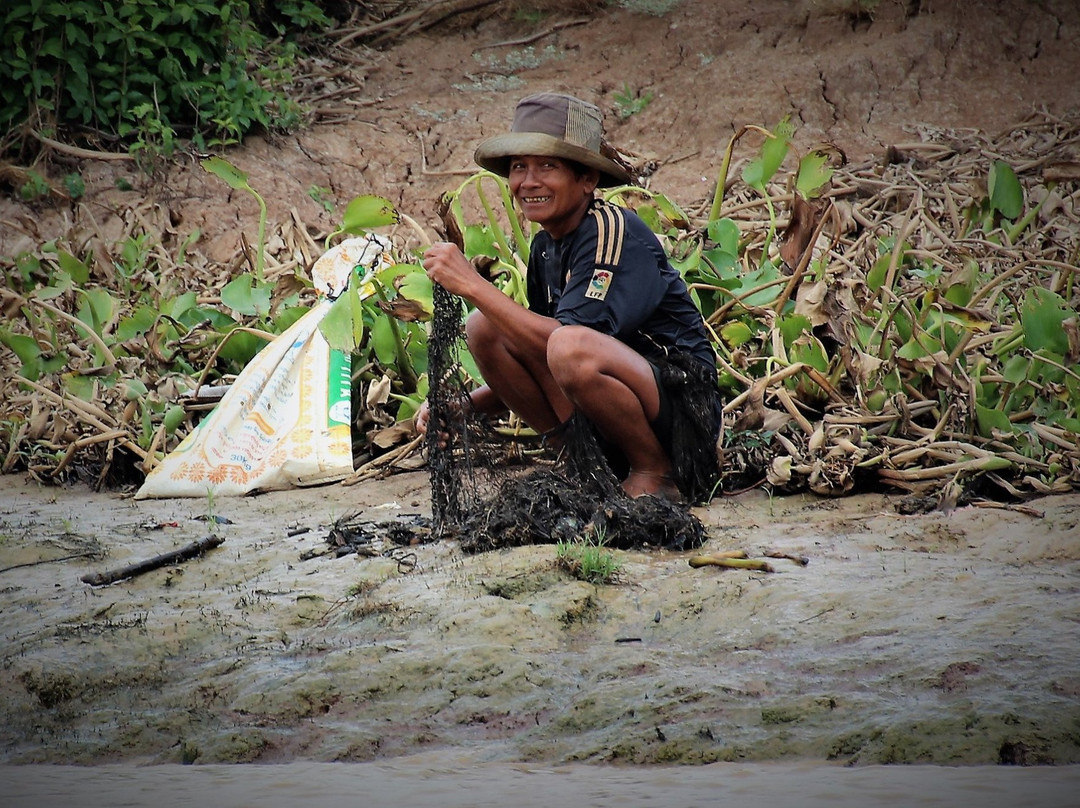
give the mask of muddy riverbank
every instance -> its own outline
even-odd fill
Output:
[[[385,548],[386,556],[325,555],[329,526],[353,512],[376,523],[414,520],[430,513],[427,474],[415,471],[351,488],[336,485],[242,499],[142,501],[85,490],[42,488],[14,476],[0,477],[0,608],[4,614],[0,676],[0,763],[191,763],[376,760],[443,749],[479,750],[490,761],[701,764],[722,761],[812,760],[842,763],[1065,764],[1080,762],[1080,665],[1075,598],[1080,580],[1080,497],[1069,494],[1035,500],[1027,512],[974,507],[909,516],[897,513],[898,497],[866,494],[832,501],[805,495],[771,499],[758,491],[721,499],[697,511],[708,532],[707,549],[781,550],[810,558],[807,566],[776,559],[774,574],[688,566],[689,552],[620,552],[621,583],[595,587],[554,569],[554,547],[535,546],[468,556],[447,542]],[[101,588],[83,583],[80,577],[175,549],[214,532],[225,541],[204,556]]]

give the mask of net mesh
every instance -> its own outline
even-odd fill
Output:
[[[478,552],[502,547],[575,540],[579,537],[602,538],[605,545],[618,548],[663,547],[682,550],[698,547],[704,542],[703,524],[685,507],[658,497],[631,498],[625,494],[610,466],[590,422],[576,415],[560,428],[561,450],[556,454],[541,442],[526,453],[518,442],[501,442],[489,423],[470,404],[460,353],[463,335],[461,301],[437,285],[433,296],[434,312],[428,340],[429,416],[426,446],[431,487],[433,532],[436,537],[456,539],[463,551]]]

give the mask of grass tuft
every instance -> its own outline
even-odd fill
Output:
[[[605,547],[606,537],[603,530],[597,530],[569,540],[560,540],[556,546],[556,565],[580,580],[595,584],[611,584],[618,581],[622,565],[613,551]]]

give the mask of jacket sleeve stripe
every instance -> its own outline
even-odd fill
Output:
[[[625,223],[622,209],[612,205],[602,205],[594,209],[594,215],[597,221],[597,246],[595,260],[597,266],[613,267],[617,265],[621,259],[625,230]]]

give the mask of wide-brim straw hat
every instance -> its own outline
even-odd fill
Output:
[[[502,177],[508,177],[510,158],[520,156],[548,156],[575,161],[600,173],[599,186],[606,187],[631,183],[631,175],[619,164],[602,154],[603,134],[602,114],[598,107],[575,97],[556,93],[540,93],[523,98],[516,106],[511,132],[492,137],[479,145],[474,154],[475,163]]]

